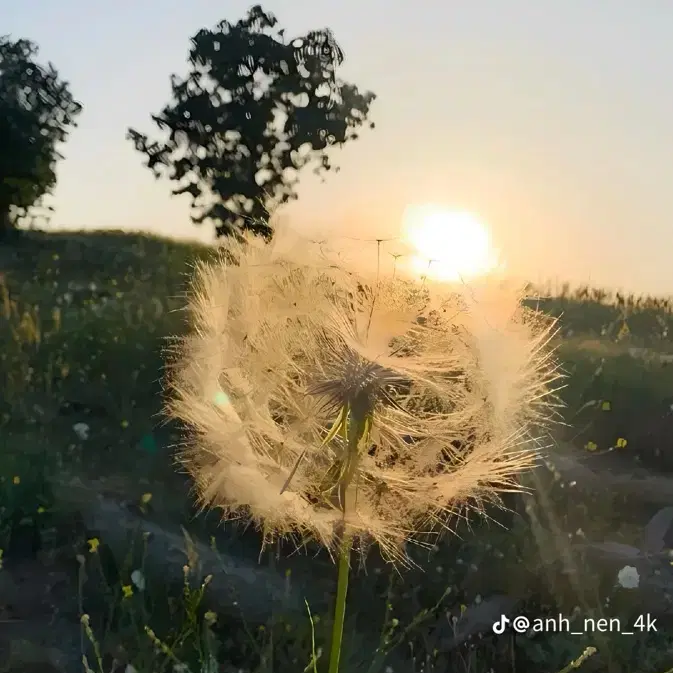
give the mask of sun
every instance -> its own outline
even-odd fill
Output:
[[[493,248],[489,228],[473,214],[465,211],[454,211],[435,206],[426,205],[407,208],[403,223],[403,238],[413,249],[415,254],[412,260],[412,267],[415,272],[438,280],[456,282],[484,275],[494,270],[498,265],[497,253]]]

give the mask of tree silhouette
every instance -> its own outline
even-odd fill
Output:
[[[39,49],[33,42],[23,39],[13,41],[6,36],[0,38],[0,236],[6,236],[15,226],[19,218],[25,215],[41,198],[52,190],[56,183],[55,165],[61,157],[56,147],[66,139],[69,129],[75,126],[75,120],[82,107],[71,95],[68,83],[60,79],[57,71],[51,63],[45,68],[33,61]]]
[[[171,193],[192,195],[193,221],[197,224],[209,219],[215,223],[217,236],[238,234],[246,229],[269,239],[273,233],[268,223],[270,209],[295,198],[299,170],[313,161],[318,175],[332,168],[327,152],[329,148],[357,138],[358,129],[365,124],[374,95],[338,79],[335,73],[344,56],[328,30],[312,31],[299,38],[286,41],[283,29],[277,29],[277,19],[257,5],[250,9],[246,17],[234,24],[222,20],[214,30],[201,30],[191,39],[190,72],[186,79],[171,76],[173,99],[153,120],[168,139],[154,141],[130,128],[128,134],[136,149],[147,156],[147,165],[158,176],[163,174],[179,184]]]

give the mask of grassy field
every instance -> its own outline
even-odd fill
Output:
[[[192,262],[211,253],[205,247],[122,233],[52,234],[29,232],[0,252],[0,671],[74,671],[154,673],[160,671],[309,672],[313,638],[317,655],[327,644],[333,569],[328,558],[273,549],[261,556],[256,532],[219,524],[216,515],[196,512],[186,478],[175,469],[172,448],[180,432],[160,419],[163,352],[168,337],[185,331],[182,295]],[[582,671],[663,673],[673,668],[673,607],[667,597],[673,590],[673,569],[668,551],[673,542],[673,384],[673,315],[665,299],[615,297],[587,288],[531,301],[560,320],[559,352],[569,379],[563,391],[565,426],[559,426],[545,466],[528,478],[534,495],[513,497],[488,520],[458,524],[457,535],[417,558],[424,570],[395,575],[376,558],[358,572],[352,588],[345,671],[559,672],[591,646],[598,649],[582,663]],[[623,632],[644,612],[656,619],[657,631],[636,628],[633,636],[613,632],[494,634],[490,626],[504,611],[533,619],[551,615],[621,618]],[[618,572],[626,566],[638,569],[638,588],[618,586]]]

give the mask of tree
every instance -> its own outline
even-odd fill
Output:
[[[152,120],[167,137],[164,141],[149,141],[147,136],[129,128],[128,136],[137,150],[146,155],[147,165],[158,177],[163,174],[179,184],[171,194],[192,196],[193,220],[197,224],[210,220],[215,223],[217,236],[234,235],[247,230],[270,239],[269,213],[273,207],[295,199],[298,171],[313,161],[319,175],[333,168],[327,154],[329,148],[357,138],[359,128],[365,124],[374,95],[336,78],[336,70],[343,60],[342,51],[328,30],[312,31],[302,37],[286,41],[283,29],[277,29],[277,19],[257,5],[250,9],[246,17],[234,24],[222,20],[214,30],[201,30],[192,38],[189,59],[191,70],[186,78],[171,77],[173,100]]]
[[[38,47],[30,41],[23,39],[15,41],[6,36],[0,39],[0,236],[4,236],[14,229],[19,217],[25,215],[45,195],[51,192],[56,183],[55,163],[62,158],[56,147],[65,140],[83,106],[71,96],[68,83],[60,79],[57,71],[50,62],[46,68],[33,61],[38,52]]]

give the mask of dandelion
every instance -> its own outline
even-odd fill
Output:
[[[82,422],[78,422],[73,425],[73,430],[77,436],[81,440],[86,440],[89,438],[90,428],[88,424]]]
[[[630,566],[625,566],[618,571],[617,581],[620,586],[627,589],[633,589],[638,588],[640,580],[639,574],[637,568]]]
[[[126,599],[132,597],[134,592],[133,591],[133,587],[130,585],[123,585],[122,588],[122,597]]]
[[[87,543],[89,548],[89,552],[93,554],[97,552],[100,545],[100,541],[99,538],[94,537],[87,540]]]
[[[145,590],[146,584],[144,575],[141,570],[137,569],[131,573],[131,581],[134,586],[141,592]]]
[[[548,347],[554,324],[523,308],[517,288],[489,280],[466,289],[404,277],[387,278],[349,269],[317,244],[289,238],[279,231],[271,245],[251,238],[227,240],[220,262],[199,265],[189,303],[193,332],[182,341],[171,369],[168,413],[193,429],[181,458],[194,479],[203,505],[219,507],[227,517],[248,517],[264,532],[265,542],[279,535],[295,534],[316,539],[340,559],[334,634],[340,643],[351,549],[365,550],[374,541],[391,562],[409,562],[405,544],[434,529],[447,528],[450,517],[466,502],[477,508],[503,491],[519,489],[517,474],[535,465],[541,430],[553,414],[551,382],[559,377]],[[338,671],[338,656],[333,649],[329,672]]]

